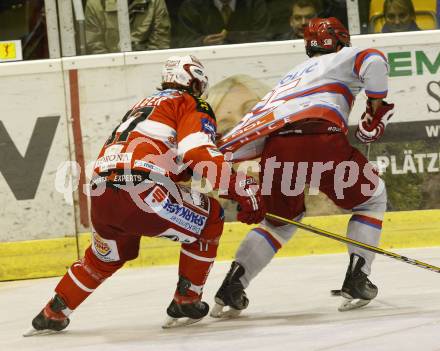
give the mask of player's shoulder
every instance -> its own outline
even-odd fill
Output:
[[[191,94],[186,92],[185,95],[185,99],[186,99],[190,102],[194,109],[198,112],[204,113],[208,115],[215,120],[215,114],[212,108],[208,102],[204,99],[200,97],[197,97]]]
[[[336,53],[336,57],[347,59],[352,58],[354,58],[363,50],[357,47],[353,47],[349,46],[351,47],[345,47],[340,50]]]
[[[354,65],[358,71],[363,63],[368,59],[372,59],[375,61],[387,62],[387,58],[383,52],[377,49],[373,48],[344,47],[344,48],[337,52],[335,58],[337,64],[344,64],[349,63],[349,67],[350,66]]]
[[[378,57],[382,58],[386,61],[387,60],[385,55],[381,50],[374,48],[365,48],[349,47],[351,48],[346,48],[351,50],[351,55],[353,55],[357,60],[375,56]]]

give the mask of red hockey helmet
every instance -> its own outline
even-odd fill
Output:
[[[305,29],[304,33],[304,37],[306,48],[306,52],[309,57],[313,56],[314,53],[330,53],[338,51],[339,44],[341,47],[350,46],[350,35],[348,31],[340,21],[337,18],[331,17],[329,18],[314,18],[310,20],[308,25]]]

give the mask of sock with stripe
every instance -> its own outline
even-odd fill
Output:
[[[372,217],[354,213],[349,222],[347,230],[347,236],[352,239],[359,241],[363,243],[377,247],[379,244],[382,226],[382,220]],[[365,258],[365,263],[361,270],[368,275],[371,273],[371,266],[375,256],[373,252],[351,245],[348,245],[349,256],[353,253]]]
[[[219,203],[213,199],[210,199],[211,203],[211,208],[210,215],[205,227],[199,237],[198,240],[192,243],[183,243],[181,247],[179,263],[179,281],[174,296],[174,301],[179,304],[188,303],[193,303],[201,300],[203,292],[203,288],[216,257],[220,238],[223,230],[224,220],[223,210]],[[182,287],[182,284],[187,285],[186,287]]]
[[[183,244],[180,251],[179,268],[179,277],[183,278],[190,284],[186,290],[185,294],[182,294],[180,290],[177,288],[173,299],[179,304],[186,303],[192,303],[201,300],[204,285],[214,262],[217,252],[218,242],[213,242],[208,244],[198,241],[191,244]]]
[[[54,291],[63,299],[68,308],[69,313],[78,307],[102,282],[109,277],[123,265],[123,262],[110,263],[99,260],[95,255],[90,247],[86,250],[84,258],[78,261],[74,262],[67,272],[58,284]]]
[[[292,225],[276,226],[264,219],[260,226],[250,231],[242,242],[236,254],[235,260],[243,266],[246,271],[240,280],[244,288],[247,288],[254,277],[258,275],[271,260],[281,247],[292,237],[296,230],[296,227]],[[302,214],[295,219],[299,221],[302,217]]]

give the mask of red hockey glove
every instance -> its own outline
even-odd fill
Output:
[[[366,111],[363,113],[358,125],[356,133],[356,138],[363,143],[369,143],[373,142],[377,140],[382,136],[390,118],[394,115],[394,104],[390,104],[382,100],[382,105],[377,108],[374,114],[372,112],[371,100],[368,100],[367,105]]]
[[[255,179],[242,173],[233,173],[231,176],[228,188],[228,195],[220,195],[221,198],[229,199],[237,202],[239,206],[239,211],[237,215],[237,220],[247,224],[253,224],[260,223],[264,218],[265,212],[263,202],[260,194],[259,187]]]

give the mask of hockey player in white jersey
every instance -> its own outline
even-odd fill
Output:
[[[305,30],[305,41],[306,53],[310,58],[287,73],[274,88],[240,122],[220,143],[220,150],[232,152],[234,161],[238,161],[261,157],[261,174],[262,192],[267,212],[289,219],[301,220],[305,212],[304,197],[304,183],[325,193],[337,206],[353,212],[347,230],[348,237],[377,247],[380,238],[383,216],[386,209],[386,192],[384,184],[373,167],[362,153],[348,143],[347,136],[348,118],[356,95],[364,88],[367,98],[366,109],[359,121],[356,136],[363,143],[373,142],[380,138],[393,112],[394,105],[382,100],[387,96],[388,66],[384,53],[374,49],[362,49],[351,47],[349,31],[335,18],[314,18]],[[276,253],[293,235],[298,228],[266,218],[259,226],[249,232],[237,251],[235,260],[215,297],[216,305],[210,314],[214,317],[237,314],[249,304],[244,290],[255,276],[269,263]],[[349,264],[341,292],[345,300],[338,310],[343,311],[365,305],[377,296],[378,289],[368,278],[374,257],[374,253],[349,245]],[[225,306],[230,306],[229,311],[223,310]]]

